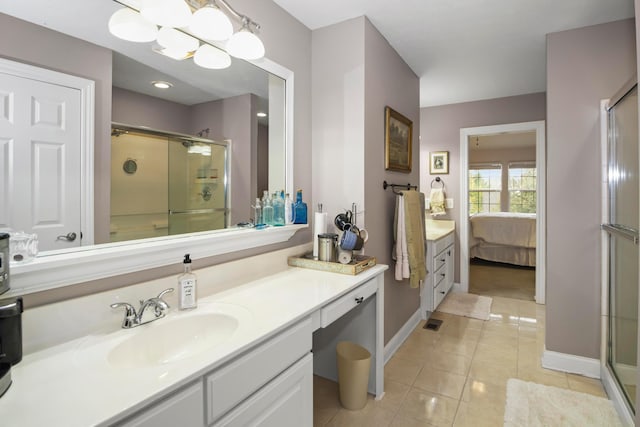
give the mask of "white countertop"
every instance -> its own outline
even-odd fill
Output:
[[[12,370],[13,383],[5,395],[0,398],[0,423],[4,426],[76,426],[107,425],[140,409],[157,397],[179,387],[208,372],[252,346],[275,334],[387,269],[386,265],[378,265],[354,276],[297,268],[293,268],[199,300],[197,309],[187,312],[171,311],[166,318],[129,330],[118,329],[102,331],[27,355]],[[226,307],[240,313],[241,325],[227,341],[210,351],[193,356],[176,363],[138,368],[114,368],[107,363],[106,350],[126,339],[138,329],[157,325],[172,316],[189,316],[221,309]]]
[[[451,220],[435,220],[430,218],[426,218],[425,222],[426,230],[426,236],[427,240],[433,241],[438,240],[443,237],[455,231],[455,221]]]

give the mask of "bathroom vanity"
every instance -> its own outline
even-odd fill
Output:
[[[428,275],[424,285],[421,291],[421,312],[424,319],[428,318],[446,296],[453,286],[454,280],[455,258],[455,222],[448,220],[437,220],[427,219],[426,224],[427,246],[427,265]]]
[[[81,337],[28,354],[14,368],[13,385],[0,400],[0,419],[3,425],[30,426],[53,425],[78,426],[98,425],[137,426],[176,425],[187,426],[241,426],[248,425],[281,426],[311,426],[313,422],[313,373],[333,379],[335,372],[335,341],[349,339],[367,348],[373,354],[369,389],[379,399],[383,393],[383,273],[388,267],[379,264],[356,276],[292,268],[199,299],[197,309],[189,311],[171,311],[165,318],[131,329],[122,329],[115,325],[94,330]]]

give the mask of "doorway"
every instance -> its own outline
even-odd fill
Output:
[[[540,304],[544,304],[545,300],[544,278],[545,240],[545,209],[544,205],[545,195],[545,121],[530,122],[470,128],[463,128],[460,132],[461,197],[460,210],[460,289],[464,292],[469,292],[470,264],[471,252],[470,247],[471,239],[469,215],[472,203],[480,203],[483,199],[486,203],[495,205],[487,209],[497,212],[504,210],[504,206],[518,201],[512,197],[509,201],[508,191],[500,191],[492,196],[484,193],[478,198],[470,199],[469,193],[470,187],[470,151],[469,144],[480,143],[481,139],[488,141],[488,136],[498,140],[500,135],[523,135],[531,133],[535,141],[535,215],[533,237],[529,237],[530,244],[521,246],[529,246],[534,247],[514,255],[509,255],[504,259],[500,248],[493,247],[485,248],[481,258],[493,258],[499,262],[511,263],[510,257],[517,256],[520,264],[525,264],[535,265],[535,301]],[[484,167],[494,171],[486,176],[495,175],[494,179],[499,180],[501,189],[503,179],[508,180],[508,174],[495,174],[498,169],[495,162],[477,162],[476,167],[479,176],[485,176]],[[511,167],[516,173],[531,168],[523,162],[512,162]],[[502,196],[503,192],[506,202],[501,202]],[[521,197],[518,203],[523,202]],[[497,242],[501,244],[507,242]]]

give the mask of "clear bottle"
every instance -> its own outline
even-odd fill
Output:
[[[260,198],[256,198],[255,203],[253,207],[254,211],[254,225],[262,224],[263,223],[262,218],[262,206]]]
[[[289,193],[286,193],[285,202],[285,222],[287,225],[293,223],[293,204]]]
[[[185,254],[183,262],[184,268],[184,273],[178,276],[179,302],[179,309],[182,310],[196,308],[197,306],[197,277],[191,270],[191,260],[189,254]]]
[[[302,189],[298,189],[296,195],[296,201],[293,208],[294,212],[294,217],[293,224],[307,224],[307,204],[302,201]]]
[[[263,205],[262,209],[263,223],[267,225],[273,225],[274,223],[274,211],[271,199],[269,197],[267,193],[266,198],[267,199],[263,199]]]
[[[274,226],[285,226],[285,209],[284,192],[282,191],[278,193],[274,193],[273,201],[274,213]]]

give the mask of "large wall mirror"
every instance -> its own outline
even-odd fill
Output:
[[[1,6],[0,19],[12,28],[21,43],[31,43],[23,58],[20,48],[0,48],[0,57],[76,76],[95,83],[93,119],[78,124],[81,130],[91,124],[95,130],[87,139],[95,147],[83,150],[85,162],[76,165],[80,172],[62,179],[68,183],[78,181],[79,213],[72,215],[78,222],[51,220],[37,232],[41,251],[33,263],[12,266],[12,288],[28,292],[166,264],[185,249],[208,256],[285,240],[297,229],[257,231],[239,228],[235,224],[251,220],[251,205],[263,191],[292,191],[291,138],[293,77],[291,72],[266,59],[250,62],[233,58],[231,67],[223,70],[203,69],[190,60],[177,61],[154,52],[151,43],[131,43],[116,38],[109,33],[107,23],[111,15],[123,5],[107,0],[72,2],[61,0],[36,0],[31,2],[10,2]],[[60,169],[71,169],[70,163],[59,162],[56,179],[44,177],[44,169],[56,172],[56,154],[43,151],[52,161],[53,166],[34,171],[42,183],[50,183],[48,194],[77,193],[60,189]],[[144,254],[145,262],[111,267],[106,260],[126,254],[133,256]],[[8,215],[3,227],[29,231],[28,226],[20,223],[24,215]],[[63,274],[66,265],[75,265],[79,276]],[[152,82],[167,82],[170,88],[158,89]],[[74,62],[80,65],[78,70],[63,69]],[[48,211],[76,211],[66,206]],[[61,202],[49,196],[49,201],[58,208]],[[37,59],[38,43],[46,38]]]

